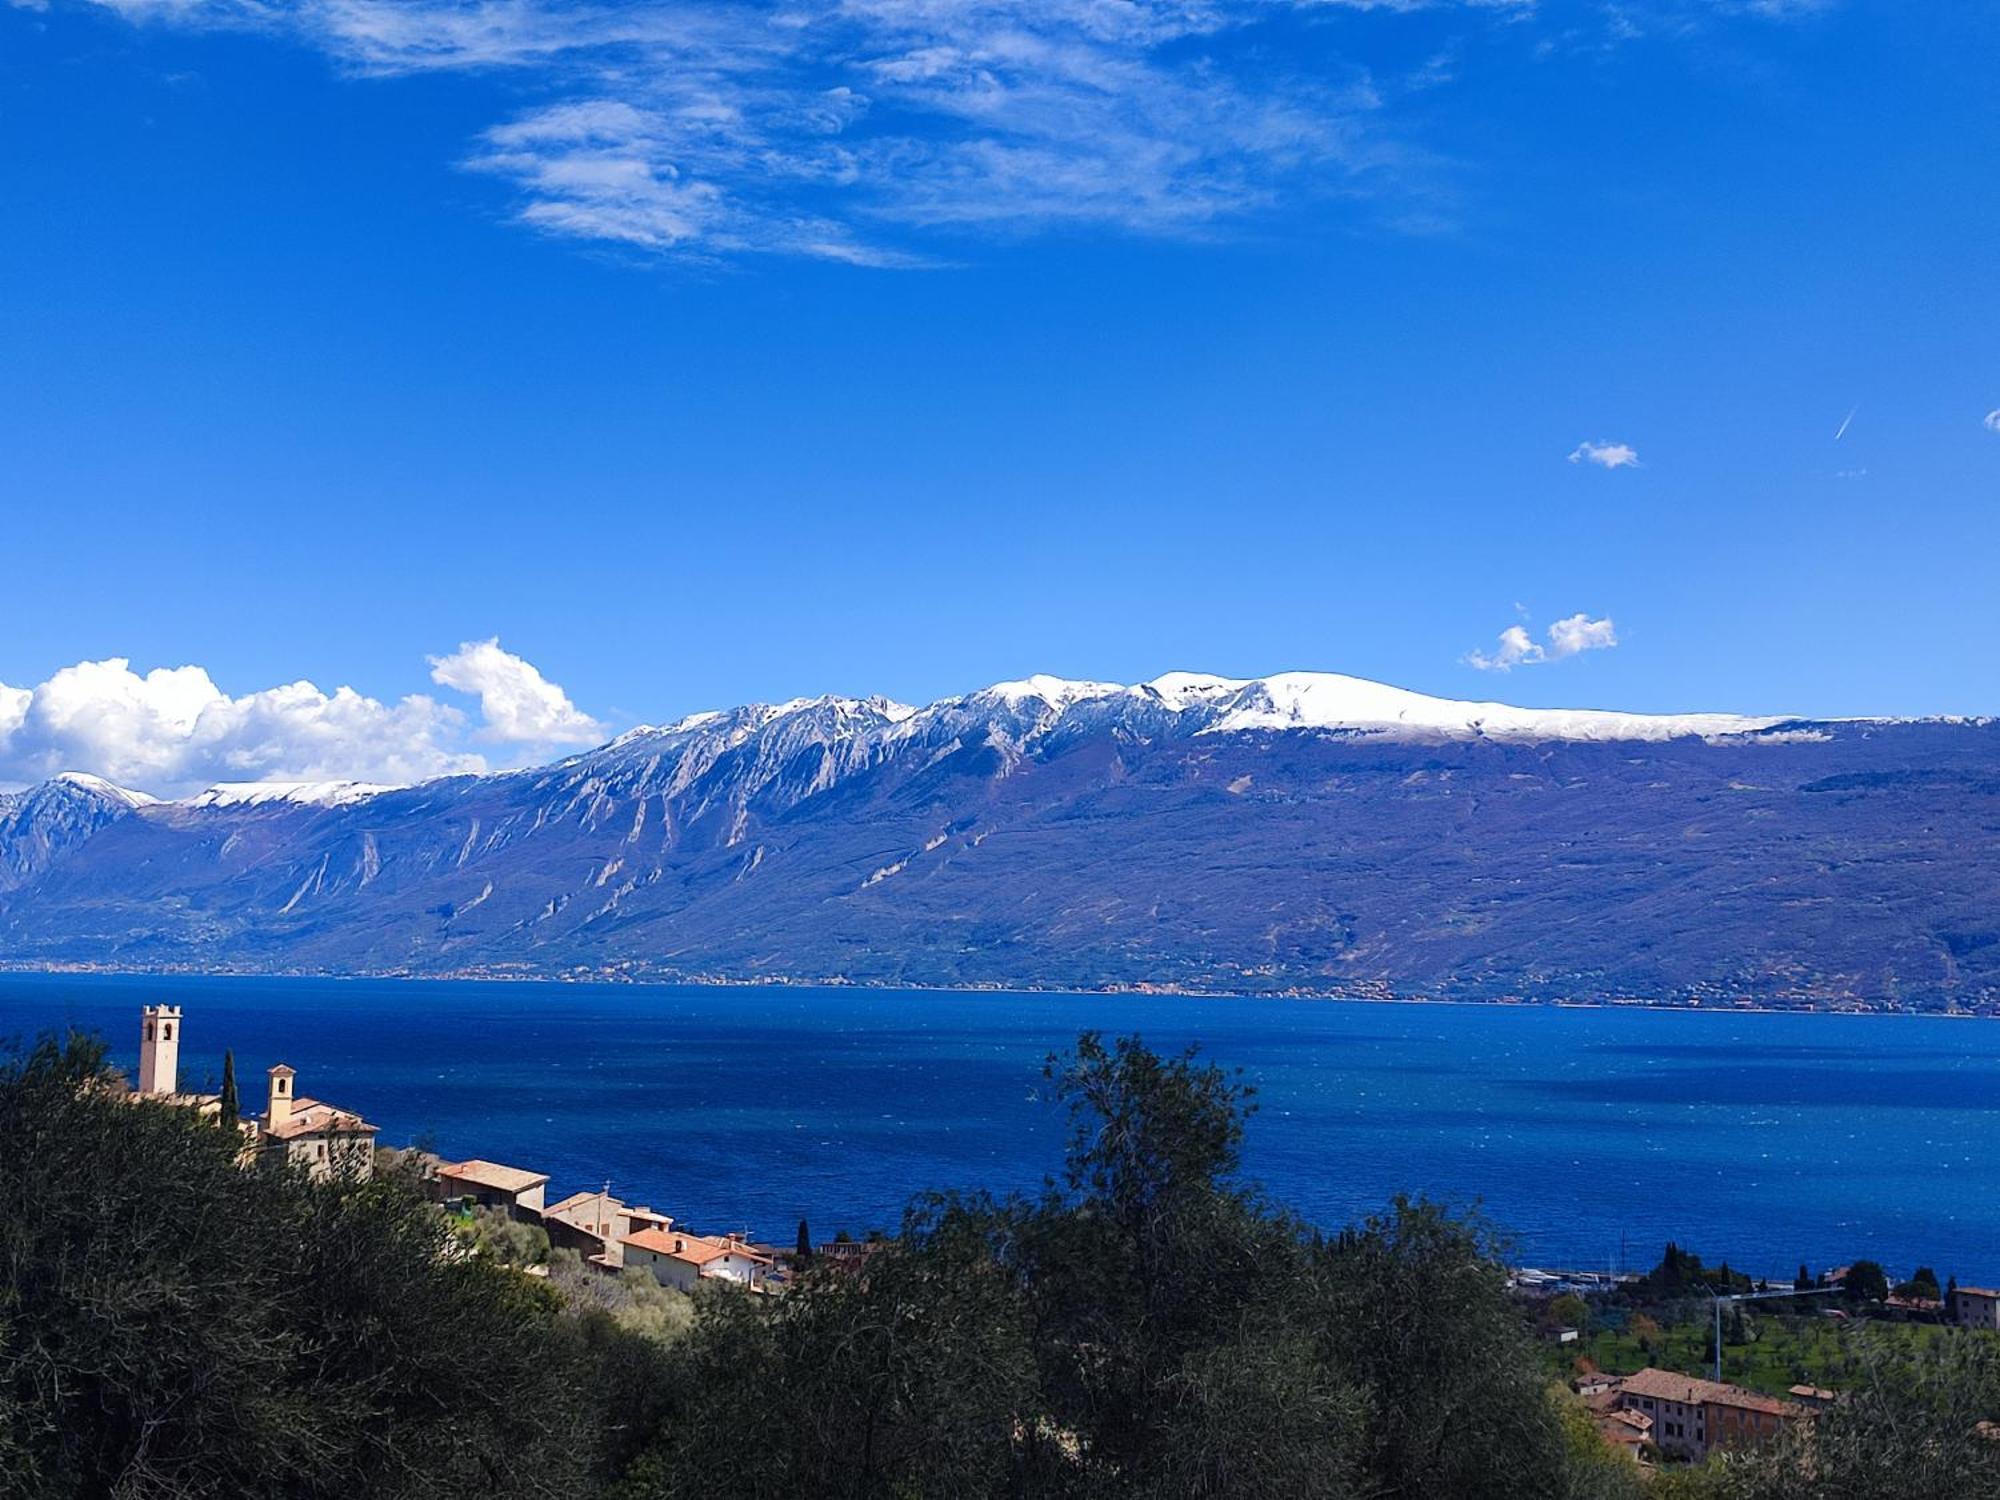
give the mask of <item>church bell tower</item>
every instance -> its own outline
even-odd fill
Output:
[[[178,1054],[181,1020],[181,1007],[162,1005],[143,1007],[138,1092],[143,1095],[169,1096],[178,1092]]]

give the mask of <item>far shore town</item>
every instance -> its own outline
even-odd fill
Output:
[[[642,1271],[661,1286],[688,1293],[709,1284],[766,1296],[781,1293],[798,1258],[741,1233],[699,1234],[649,1205],[625,1203],[605,1186],[547,1202],[549,1174],[476,1157],[458,1161],[378,1145],[379,1127],[349,1109],[299,1093],[297,1071],[281,1061],[268,1068],[262,1114],[237,1109],[234,1074],[227,1071],[219,1094],[181,1092],[177,1076],[184,1013],[177,1004],[143,1005],[138,1076],[132,1097],[187,1108],[241,1131],[244,1164],[289,1163],[320,1180],[366,1181],[384,1161],[414,1172],[444,1212],[465,1222],[480,1214],[546,1234],[548,1253],[569,1252],[587,1273],[615,1277]],[[1509,1282],[1550,1348],[1557,1369],[1608,1445],[1639,1463],[1698,1462],[1720,1449],[1762,1445],[1840,1398],[1812,1378],[1794,1381],[1780,1393],[1640,1362],[1634,1355],[1687,1353],[1697,1347],[1687,1331],[1680,1345],[1643,1311],[1620,1322],[1614,1310],[1654,1297],[1677,1306],[1713,1305],[1714,1334],[1699,1351],[1719,1375],[1729,1347],[1746,1344],[1743,1307],[1763,1299],[1797,1302],[1855,1290],[1868,1263],[1844,1266],[1779,1285],[1714,1266],[1670,1245],[1664,1262],[1650,1275],[1515,1268]],[[1889,1325],[1951,1325],[2000,1333],[2000,1288],[1938,1284],[1921,1271],[1912,1281],[1868,1299],[1872,1318]],[[799,1250],[835,1268],[861,1267],[880,1244],[840,1238],[815,1247],[803,1241]],[[1600,1367],[1595,1351],[1641,1365],[1621,1375]],[[1853,1321],[1856,1311],[1829,1305],[1816,1312],[1831,1323]],[[524,1274],[547,1275],[546,1262],[521,1265]],[[1806,1368],[1802,1352],[1792,1351],[1797,1370]]]

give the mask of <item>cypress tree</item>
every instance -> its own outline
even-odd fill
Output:
[[[811,1243],[807,1219],[803,1218],[799,1221],[795,1259],[797,1265],[802,1268],[809,1263],[812,1253]]]
[[[240,1119],[240,1105],[233,1061],[233,1051],[226,1048],[220,1093],[220,1122],[226,1128],[236,1128]]]

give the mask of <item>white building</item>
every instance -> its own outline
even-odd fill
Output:
[[[753,1250],[739,1237],[714,1238],[658,1229],[644,1229],[627,1236],[623,1241],[624,1265],[645,1267],[663,1284],[690,1292],[701,1280],[718,1280],[761,1289],[772,1259]]]
[[[137,1093],[154,1097],[170,1097],[178,1093],[178,1050],[180,1038],[181,1012],[179,1006],[163,1005],[142,1007],[142,1035]]]

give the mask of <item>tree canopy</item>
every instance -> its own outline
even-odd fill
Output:
[[[567,1249],[547,1252],[546,1278],[504,1265],[545,1254],[492,1224],[467,1236],[395,1168],[366,1183],[317,1183],[288,1167],[244,1169],[231,1136],[188,1109],[128,1097],[104,1070],[102,1047],[80,1037],[47,1041],[0,1071],[0,1470],[9,1497],[511,1497],[1028,1497],[1515,1500],[1915,1500],[2000,1493],[2000,1447],[1980,1424],[2000,1417],[2000,1367],[1991,1338],[1951,1331],[1921,1351],[1871,1348],[1850,1396],[1771,1452],[1734,1457],[1645,1486],[1566,1391],[1547,1384],[1523,1311],[1507,1291],[1503,1242],[1481,1217],[1406,1198],[1332,1235],[1307,1224],[1241,1179],[1238,1155],[1252,1099],[1241,1079],[1199,1059],[1087,1034],[1047,1074],[1072,1129],[1058,1173],[1035,1195],[919,1194],[899,1229],[858,1255],[810,1256],[782,1296],[666,1290],[636,1269],[608,1279]],[[1689,1292],[1738,1279],[1671,1245],[1655,1276]]]
[[[184,1108],[125,1096],[105,1070],[101,1044],[78,1037],[46,1041],[0,1071],[0,1465],[9,1496],[229,1497],[573,1495],[598,1472],[590,1413],[577,1394],[603,1344],[527,1279],[481,1259],[452,1254],[446,1220],[395,1175],[366,1184],[316,1184],[292,1170],[244,1170],[233,1137]]]

